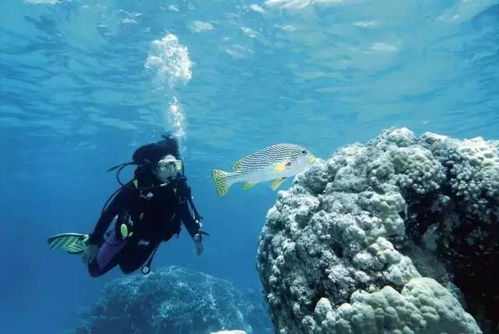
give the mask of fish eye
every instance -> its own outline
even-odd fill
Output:
[[[307,151],[305,150],[302,151],[303,154],[307,154]]]

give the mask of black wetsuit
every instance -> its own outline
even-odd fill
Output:
[[[132,222],[131,228],[132,234],[124,240],[122,248],[103,268],[99,267],[96,260],[89,263],[89,271],[91,276],[95,277],[104,274],[118,264],[124,273],[130,273],[136,270],[146,263],[161,242],[169,240],[174,234],[179,234],[182,222],[192,237],[199,232],[200,224],[196,216],[196,212],[193,206],[190,190],[184,177],[165,186],[144,190],[137,190],[135,183],[131,182],[120,190],[103,212],[90,237],[89,243],[99,245],[101,250],[106,239],[105,234],[114,218],[117,217],[115,229],[107,232],[116,236],[121,235],[119,229],[122,222],[127,221]],[[138,187],[145,187],[151,182],[138,182]]]

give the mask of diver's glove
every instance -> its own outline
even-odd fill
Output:
[[[87,245],[83,252],[83,260],[85,264],[89,264],[89,263],[93,262],[97,254],[99,247],[97,244],[87,244]]]
[[[195,249],[194,250],[196,255],[200,256],[201,255],[202,255],[204,248],[202,241],[202,234],[200,233],[196,233],[195,235],[194,233],[193,240],[195,245]]]

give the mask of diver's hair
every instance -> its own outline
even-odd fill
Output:
[[[181,159],[179,146],[178,139],[171,133],[167,133],[162,135],[163,140],[157,143],[164,143],[164,144],[169,152],[168,154],[174,155],[173,156],[178,159]]]
[[[152,185],[161,183],[161,182],[153,172],[151,167],[143,165],[144,166],[139,166],[135,169],[134,174],[134,178],[138,180],[142,186],[145,185]]]
[[[141,146],[133,154],[133,162],[139,166],[144,165],[154,165],[165,156],[170,154],[179,160],[180,156],[179,147],[177,139],[172,134],[168,133],[162,136],[163,140],[153,143]]]
[[[176,137],[170,133],[162,134],[163,139],[157,142],[141,146],[133,153],[133,162],[138,166],[134,172],[135,178],[147,183],[157,181],[157,178],[152,171],[157,165],[158,161],[167,155],[173,155],[175,158],[180,159],[180,154],[178,142]]]

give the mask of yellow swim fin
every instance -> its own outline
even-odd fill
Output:
[[[274,189],[274,191],[282,185],[282,184],[286,179],[286,177],[282,177],[282,178],[277,179],[272,182],[271,187],[273,191]]]
[[[86,243],[89,238],[89,234],[69,233],[65,233],[52,236],[47,239],[49,249],[63,249],[72,254],[79,254],[83,252],[86,247]]]

